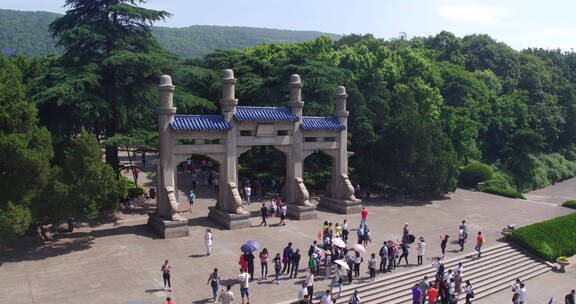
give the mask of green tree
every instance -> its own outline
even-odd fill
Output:
[[[151,34],[150,27],[152,22],[164,19],[169,13],[162,11],[156,11],[143,8],[136,5],[148,2],[144,0],[67,0],[66,4],[69,8],[65,15],[55,20],[50,26],[51,33],[65,51],[63,56],[52,62],[52,69],[39,83],[35,91],[35,98],[40,105],[41,115],[51,129],[58,135],[68,136],[78,134],[83,127],[110,138],[122,130],[150,125],[156,101],[153,89],[158,77],[169,65],[169,55],[161,49]],[[106,160],[116,171],[119,165],[117,146],[106,146]],[[65,115],[68,119],[62,120]]]

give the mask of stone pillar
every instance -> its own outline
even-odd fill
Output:
[[[158,121],[160,145],[160,162],[158,166],[157,187],[157,206],[156,213],[149,214],[148,224],[152,226],[164,238],[168,238],[184,236],[188,236],[188,221],[177,214],[178,208],[175,195],[176,186],[175,181],[175,165],[173,145],[170,126],[177,108],[173,107],[173,96],[174,88],[171,78],[167,74],[160,77],[159,91],[160,99],[160,106],[157,110],[158,114]]]
[[[326,196],[321,199],[320,206],[342,213],[355,213],[361,211],[360,200],[356,199],[354,195],[354,189],[349,180],[348,175],[347,127],[347,121],[349,113],[346,109],[346,104],[348,95],[344,86],[339,86],[336,90],[336,103],[333,115],[337,120],[345,126],[345,129],[340,131],[337,140],[338,149],[333,154],[333,167],[332,176],[327,191]]]
[[[234,118],[238,101],[235,97],[235,87],[236,81],[232,69],[228,69],[223,72],[222,86],[223,86],[220,102],[221,111],[225,121],[231,124],[232,128],[227,131],[224,139],[225,149],[225,154],[222,163],[218,198],[219,200],[216,207],[210,207],[209,217],[215,221],[231,229],[241,228],[250,226],[249,218],[250,214],[241,207],[242,202],[238,191],[237,168],[237,129]]]
[[[286,183],[283,190],[284,199],[288,204],[288,216],[298,219],[316,219],[315,206],[311,205],[309,201],[309,194],[303,181],[303,134],[300,126],[303,114],[303,104],[301,91],[302,85],[299,74],[292,74],[290,77],[289,89],[290,87],[290,98],[288,106],[293,114],[299,117],[299,121],[296,121],[293,126],[292,146],[283,150],[286,155]]]

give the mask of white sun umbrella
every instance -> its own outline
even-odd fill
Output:
[[[342,248],[346,247],[346,244],[342,239],[338,238],[333,238],[332,240],[332,244],[337,247]]]
[[[352,247],[353,250],[360,253],[361,254],[365,254],[366,252],[366,250],[364,246],[360,244],[354,244]]]
[[[334,263],[341,266],[343,268],[347,270],[350,270],[348,265],[345,261],[341,260],[335,260]]]

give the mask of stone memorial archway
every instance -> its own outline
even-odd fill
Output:
[[[290,78],[290,99],[285,107],[255,107],[237,106],[238,101],[235,97],[235,87],[236,81],[232,70],[225,70],[223,74],[223,92],[220,101],[221,115],[178,115],[173,104],[173,96],[174,86],[169,75],[161,76],[159,88],[160,96],[160,105],[158,109],[160,141],[160,162],[158,166],[157,203],[157,213],[150,214],[149,223],[166,238],[188,234],[187,220],[177,214],[176,187],[175,174],[177,164],[193,154],[203,154],[219,162],[219,189],[216,206],[211,208],[208,217],[230,229],[235,229],[250,226],[249,218],[250,214],[242,208],[238,187],[237,161],[239,155],[257,145],[273,146],[286,155],[286,179],[283,199],[287,203],[289,216],[300,220],[316,218],[316,207],[308,201],[309,195],[303,181],[303,160],[315,151],[324,151],[333,158],[333,173],[326,195],[320,200],[320,206],[341,213],[359,212],[361,202],[354,197],[354,190],[348,178],[347,123],[348,112],[346,108],[347,93],[343,86],[336,88],[336,106],[332,117],[307,117],[302,115],[304,103],[301,98],[302,84],[299,75],[293,74]]]

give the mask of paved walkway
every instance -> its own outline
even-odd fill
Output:
[[[555,204],[560,205],[567,200],[576,200],[576,177],[568,180],[561,182],[545,188],[529,192],[524,195],[528,200],[538,201],[551,203]]]
[[[281,252],[288,241],[305,252],[318,232],[323,221],[342,222],[346,217],[352,228],[359,223],[359,215],[340,215],[320,210],[317,220],[301,221],[288,221],[287,226],[277,226],[277,219],[270,220],[275,224],[258,228],[259,218],[252,218],[252,228],[232,231],[224,230],[207,220],[208,206],[214,205],[214,199],[204,198],[212,191],[208,188],[201,188],[192,213],[182,213],[191,219],[190,237],[162,240],[146,224],[147,217],[143,208],[131,214],[119,214],[114,221],[93,226],[86,225],[70,233],[57,235],[56,240],[44,246],[31,242],[16,242],[0,252],[0,303],[95,303],[122,303],[137,302],[163,303],[168,294],[178,303],[208,303],[212,293],[206,281],[213,268],[218,267],[224,280],[231,283],[237,277],[239,248],[246,240],[256,239],[272,253]],[[371,201],[365,203],[370,213],[368,221],[375,243],[368,246],[368,252],[377,252],[382,241],[400,238],[403,224],[408,222],[412,233],[429,240],[425,262],[430,263],[431,257],[440,255],[439,238],[440,233],[448,233],[455,239],[459,222],[466,218],[473,233],[480,230],[486,235],[489,246],[500,239],[500,229],[508,224],[514,223],[520,226],[569,213],[573,210],[552,204],[512,199],[481,193],[459,190],[449,199],[408,203]],[[294,297],[305,274],[301,273],[298,279],[282,279],[279,286],[268,281],[254,281],[251,285],[251,303],[277,303]],[[173,267],[173,292],[162,291],[160,267],[164,259],[169,259]],[[206,256],[202,238],[206,226],[213,229],[215,243],[212,256]],[[448,257],[457,255],[457,245],[452,243],[448,246]],[[320,279],[315,288],[320,291],[328,285],[328,280]],[[416,263],[413,252],[409,259],[411,266]],[[239,296],[239,288],[236,284],[232,290]],[[305,268],[306,258],[302,259],[300,268]],[[183,200],[182,209],[188,209]],[[256,274],[261,270],[257,263]],[[257,209],[259,204],[249,207]]]

